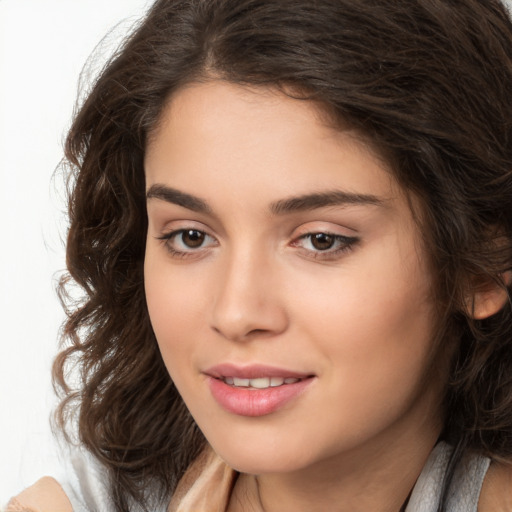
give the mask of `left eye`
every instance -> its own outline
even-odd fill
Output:
[[[322,251],[330,249],[333,247],[336,241],[336,236],[326,233],[316,233],[309,235],[309,244],[317,250]]]
[[[319,252],[336,253],[340,251],[347,250],[358,240],[356,237],[349,237],[337,234],[322,232],[315,233],[309,233],[300,237],[293,245],[299,245],[306,250],[314,252]]]

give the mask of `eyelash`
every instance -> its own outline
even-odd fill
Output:
[[[202,230],[191,228],[185,228],[183,229],[175,230],[165,234],[157,238],[163,242],[165,247],[171,255],[172,257],[184,259],[186,258],[197,257],[198,253],[200,249],[204,249],[203,245],[197,248],[189,248],[189,250],[180,250],[173,247],[173,241],[182,235],[188,232],[193,232],[198,233],[209,239],[215,240],[215,239]]]
[[[338,246],[336,249],[328,248],[324,250],[316,249],[303,249],[308,253],[308,257],[320,260],[333,260],[345,253],[353,249],[355,244],[360,241],[358,237],[350,237],[326,231],[317,231],[304,234],[297,238],[291,245],[297,247],[300,241],[309,239],[309,243],[312,245],[312,241],[314,236],[320,235],[332,237],[333,241],[333,246]]]
[[[310,258],[327,261],[336,259],[343,254],[353,249],[354,245],[359,242],[359,237],[350,237],[325,231],[316,231],[301,235],[291,242],[290,246],[300,248],[300,242],[309,239],[311,245],[314,236],[321,235],[333,238],[333,246],[339,246],[335,249],[329,247],[324,250],[318,249],[305,249],[303,246],[302,249]],[[205,249],[202,243],[196,248],[189,247],[188,250],[180,250],[173,247],[173,241],[177,239],[180,235],[193,232],[202,235],[207,239],[216,240],[204,231],[197,229],[187,229],[185,228],[169,232],[157,238],[163,242],[165,247],[172,257],[180,259],[199,257],[201,249]]]

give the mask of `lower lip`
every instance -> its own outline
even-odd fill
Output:
[[[307,378],[292,384],[286,384],[279,386],[262,389],[246,388],[242,388],[231,386],[219,379],[208,377],[210,390],[215,400],[227,411],[237,415],[254,417],[268,415],[280,409],[292,400],[302,394],[307,387],[311,384],[314,378]]]

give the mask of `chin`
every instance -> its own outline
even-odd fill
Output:
[[[258,441],[260,442],[250,441],[246,439],[244,445],[238,443],[234,443],[227,446],[223,443],[211,443],[214,450],[230,467],[237,471],[242,473],[260,475],[258,474],[286,473],[296,471],[304,468],[310,465],[312,461],[308,458],[304,452],[304,448],[291,446],[287,447],[272,442]]]

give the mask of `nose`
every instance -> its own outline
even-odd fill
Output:
[[[278,271],[274,265],[260,253],[247,251],[243,254],[233,255],[225,259],[216,279],[216,293],[214,298],[211,322],[212,329],[225,338],[234,341],[247,341],[255,338],[275,336],[285,331],[288,325],[288,317],[284,299],[281,295],[278,285]]]

